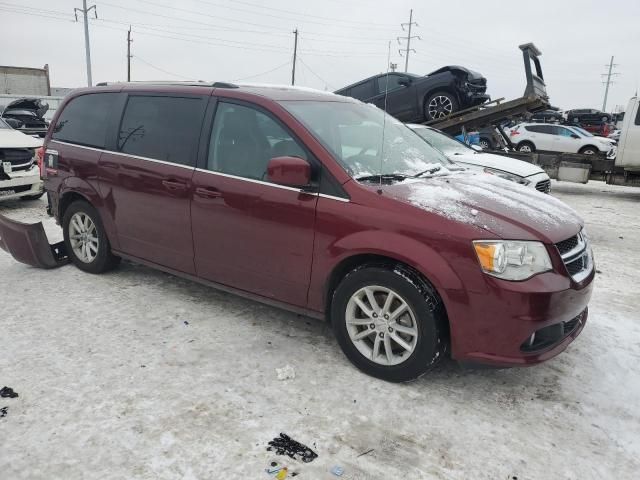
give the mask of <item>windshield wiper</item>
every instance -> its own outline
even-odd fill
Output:
[[[390,173],[386,174],[381,174],[367,175],[355,178],[355,180],[360,181],[401,181],[407,178],[407,175],[399,173]]]
[[[441,170],[442,167],[440,166],[436,166],[418,173],[412,176],[412,178],[417,178],[422,176],[423,175],[428,174],[432,174],[437,172]]]

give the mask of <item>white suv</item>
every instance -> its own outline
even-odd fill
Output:
[[[37,164],[35,150],[42,145],[43,141],[24,134],[14,129],[0,118],[0,201],[13,198],[36,199],[43,195],[43,184],[40,178],[40,170]]]
[[[614,158],[616,151],[616,142],[608,138],[595,136],[580,127],[546,124],[522,123],[510,130],[510,139],[519,152],[533,152],[537,150],[545,151],[590,154],[604,154],[609,158]]]

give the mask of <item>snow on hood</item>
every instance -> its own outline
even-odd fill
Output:
[[[32,137],[14,129],[8,128],[2,128],[0,131],[0,149],[7,148],[36,148],[43,145],[43,140]]]
[[[503,238],[527,240],[542,240],[548,243],[556,243],[575,235],[582,227],[583,221],[575,211],[562,202],[551,196],[496,177],[484,174],[467,172],[467,174],[405,180],[385,187],[385,192],[398,200],[454,221],[477,226]]]
[[[527,162],[509,157],[488,153],[470,152],[466,154],[447,155],[449,159],[455,162],[460,162],[483,167],[487,167],[500,170],[523,177],[544,173],[543,169],[537,166]]]

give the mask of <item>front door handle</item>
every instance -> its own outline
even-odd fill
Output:
[[[162,184],[167,190],[174,192],[179,191],[184,191],[188,188],[186,183],[173,180],[164,180],[163,179]]]
[[[210,187],[197,187],[195,190],[195,194],[202,197],[207,198],[218,198],[222,197],[222,193],[218,190],[214,188]]]

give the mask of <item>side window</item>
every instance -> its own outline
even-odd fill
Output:
[[[216,111],[210,139],[207,163],[207,169],[213,171],[251,179],[266,180],[267,165],[271,158],[282,156],[292,156],[307,159],[307,155],[302,147],[274,119],[258,110],[250,107],[228,103],[220,102]]]
[[[115,104],[117,93],[96,93],[76,97],[69,102],[61,113],[53,130],[52,139],[97,148],[105,148],[107,124],[111,106]]]
[[[560,127],[554,127],[556,131],[556,134],[566,137],[571,137],[573,133],[573,132],[566,128]]]
[[[638,104],[637,107],[637,113],[635,119],[635,125],[640,125],[640,104]]]
[[[541,129],[541,126],[537,125],[528,125],[530,126],[525,126],[525,129],[530,132],[537,133],[543,133]]]
[[[384,94],[386,85],[388,84],[388,92],[401,88],[405,88],[399,84],[400,80],[401,80],[402,76],[395,74],[389,74],[388,76],[384,75],[377,78],[378,91],[376,92],[379,94]]]
[[[351,89],[350,96],[363,101],[368,99],[375,95],[374,82],[376,82],[376,79],[371,79],[367,81],[354,86]]]
[[[195,165],[195,157],[202,119],[201,115],[203,100],[199,98],[152,96],[138,96],[130,95],[128,100],[119,130],[117,147],[120,152],[174,163],[182,165]]]

